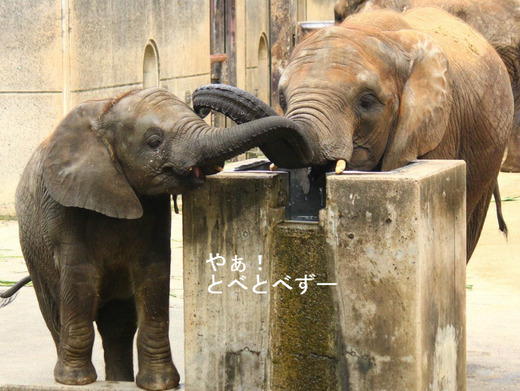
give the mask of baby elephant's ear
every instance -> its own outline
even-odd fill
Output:
[[[387,32],[388,36],[397,43],[398,51],[402,51],[406,59],[405,64],[405,82],[400,101],[399,116],[395,131],[384,154],[382,169],[386,171],[401,167],[436,148],[444,137],[451,109],[451,96],[448,78],[448,61],[442,48],[430,37],[423,33],[412,30],[403,30],[396,32]]]
[[[43,176],[45,184],[52,198],[64,206],[84,208],[101,213],[107,216],[116,218],[135,219],[141,217],[143,213],[141,203],[126,179],[109,143],[92,126],[110,101],[91,101],[81,104],[68,114],[51,136],[44,143]]]

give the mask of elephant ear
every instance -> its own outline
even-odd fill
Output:
[[[44,142],[43,175],[44,182],[51,197],[63,206],[83,208],[98,212],[110,217],[130,219],[135,219],[141,217],[143,213],[141,203],[124,175],[121,168],[114,155],[111,145],[99,134],[103,131],[97,130],[93,125],[100,117],[105,107],[111,104],[110,99],[101,101],[91,101],[81,104],[68,114],[51,136]]]
[[[399,116],[393,136],[390,141],[383,158],[382,167],[384,171],[392,170],[401,167],[435,149],[443,139],[447,126],[451,109],[451,97],[449,83],[447,78],[448,68],[448,61],[442,48],[430,37],[423,33],[412,30],[402,30],[397,32],[389,32],[385,33],[398,44],[399,50],[403,51],[406,58],[408,76],[405,82],[400,101]]]

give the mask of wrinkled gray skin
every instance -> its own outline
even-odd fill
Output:
[[[520,0],[340,0],[335,3],[334,11],[336,23],[340,23],[348,16],[357,13],[368,12],[383,8],[400,11],[417,7],[432,6],[437,6],[460,18],[477,30],[489,41],[501,57],[509,72],[515,103],[515,126],[508,143],[506,159],[502,165],[501,170],[507,172],[520,172]]]
[[[166,90],[155,88],[134,91],[114,100],[91,101],[81,104],[71,112],[33,154],[21,178],[16,195],[16,208],[20,229],[21,246],[34,286],[42,314],[56,344],[58,359],[54,372],[55,380],[65,384],[87,384],[95,381],[97,376],[91,361],[95,321],[103,340],[107,380],[133,381],[132,343],[136,329],[139,370],[136,380],[140,388],[158,390],[173,388],[179,384],[179,375],[172,361],[168,333],[170,262],[170,196],[194,188],[202,183],[205,174],[216,173],[215,165],[261,143],[263,138],[275,131],[277,137],[299,143],[295,126],[289,121],[270,118],[226,129],[211,128],[187,106]]]
[[[350,170],[392,170],[417,159],[464,159],[467,164],[467,260],[471,256],[479,237],[497,177],[505,147],[511,131],[513,115],[513,100],[508,74],[500,58],[483,37],[451,15],[437,8],[416,8],[401,14],[389,11],[358,14],[346,20],[342,25],[323,28],[303,40],[295,49],[279,83],[280,104],[286,117],[296,123],[301,133],[311,146],[312,156],[310,160],[301,160],[291,153],[291,145],[274,142],[262,146],[264,152],[277,166],[293,168],[307,166],[333,167],[336,161],[345,159]],[[206,86],[194,95],[194,109],[212,108],[244,121],[262,116],[262,110],[254,109],[248,119],[240,105],[254,106],[252,96],[245,98],[245,92],[234,94],[220,91],[221,87]],[[237,110],[229,109],[234,101],[240,102]]]

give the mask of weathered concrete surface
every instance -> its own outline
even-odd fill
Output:
[[[1,57],[2,62],[0,76],[0,181],[2,185],[0,189],[0,216],[14,216],[14,193],[20,175],[31,153],[37,145],[57,124],[62,114],[62,75],[61,6],[60,2],[54,1],[35,0],[30,2],[16,1],[0,2],[0,21],[2,25],[2,33],[0,37]]]
[[[340,390],[465,390],[465,164],[457,161],[424,161],[390,173],[351,174],[328,177],[327,206],[320,213],[320,225],[289,222],[279,224],[287,198],[284,174],[258,173],[229,173],[209,179],[204,188],[184,198],[184,233],[186,386],[198,390],[226,389],[277,390],[315,389]],[[244,270],[233,270],[232,259],[236,256],[244,259]],[[265,294],[255,294],[253,285],[265,280]],[[318,282],[337,283],[337,287],[318,286]],[[219,256],[216,267],[208,261]],[[257,261],[258,254],[263,256],[263,264]],[[309,292],[302,293],[306,281]]]
[[[330,255],[338,288],[338,304],[340,335],[346,367],[339,368],[343,373],[344,389],[363,390],[465,390],[465,354],[465,163],[453,161],[429,161],[411,165],[391,173],[374,173],[359,175],[328,176],[327,207],[319,213],[330,249]]]
[[[335,309],[333,295],[334,290],[329,286],[320,286],[316,283],[329,283],[332,278],[327,261],[326,248],[322,230],[317,223],[286,222],[275,227],[273,231],[273,251],[270,274],[272,283],[289,275],[291,290],[280,285],[275,289],[271,289],[270,302],[270,354],[272,358],[270,390],[334,390],[338,388],[336,373],[338,357],[336,337]]]
[[[268,389],[269,335],[270,330],[269,295],[252,291],[257,283],[269,280],[270,245],[272,228],[283,219],[287,200],[287,182],[284,174],[223,173],[216,178],[211,176],[202,188],[183,197],[185,337],[186,388],[194,390],[255,390]],[[257,287],[258,292],[269,291],[267,283]],[[213,265],[209,262],[210,254],[214,257],[220,256]],[[241,258],[243,266],[237,263],[233,266],[234,257]]]
[[[293,26],[295,26],[297,19],[297,9],[298,4],[294,1],[288,2],[284,0],[270,0],[270,12],[271,28],[269,34],[269,38],[271,49],[271,103],[273,108],[280,113],[282,112],[279,102],[278,85],[280,77],[287,65],[290,54],[293,48]]]

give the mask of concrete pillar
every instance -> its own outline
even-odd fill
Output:
[[[377,173],[362,175],[328,176],[327,207],[319,213],[329,248],[329,254],[337,284],[337,306],[340,331],[342,371],[352,390],[465,390],[465,266],[466,262],[465,227],[465,164],[457,161],[423,161],[389,173]]]
[[[269,281],[272,229],[284,219],[287,200],[287,175],[276,174],[236,173],[222,173],[215,177],[209,177],[204,187],[183,197],[183,229],[185,324],[185,378],[186,389],[195,391],[214,390],[268,390],[270,312],[269,303],[270,295],[252,292],[256,282]],[[245,269],[236,261],[236,270],[232,270],[234,257],[242,258]],[[267,284],[262,284],[255,291],[269,291]],[[210,255],[223,257],[213,261],[216,270],[211,266]],[[210,288],[213,282],[222,282]]]
[[[288,182],[286,173],[224,173],[209,178],[203,188],[183,197],[184,234],[186,390],[193,390],[465,390],[465,163],[453,161],[423,161],[389,173],[348,174],[328,176],[326,207],[320,211],[319,223],[283,221],[288,200]]]

